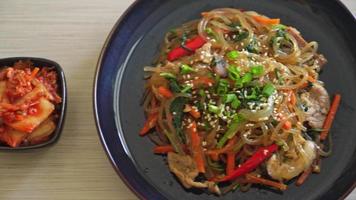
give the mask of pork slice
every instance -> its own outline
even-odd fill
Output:
[[[330,101],[328,93],[324,87],[318,84],[314,84],[310,90],[311,91],[302,94],[301,97],[302,100],[307,107],[307,110],[305,111],[306,117],[306,121],[308,121],[308,124],[313,128],[322,128],[327,114],[328,114],[330,106]]]
[[[199,172],[193,159],[188,155],[181,155],[171,152],[169,153],[168,154],[168,165],[171,172],[176,175],[176,176],[180,181],[184,187],[188,189],[193,187],[198,188],[206,188],[210,191],[217,194],[220,194],[220,191],[218,187],[215,183],[209,181],[201,182],[197,182],[193,180],[198,176]]]

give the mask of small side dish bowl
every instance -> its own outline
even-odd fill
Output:
[[[64,123],[66,112],[67,97],[67,93],[66,82],[64,72],[60,65],[54,61],[42,58],[28,57],[12,57],[8,58],[4,58],[0,59],[0,70],[5,69],[3,68],[13,66],[16,62],[21,61],[29,61],[33,63],[33,66],[39,68],[39,70],[44,67],[53,68],[57,75],[57,81],[58,89],[57,93],[61,99],[61,103],[54,105],[54,112],[56,112],[56,118],[54,121],[56,125],[54,131],[48,136],[49,138],[44,141],[39,142],[35,144],[21,145],[15,147],[11,147],[5,144],[0,143],[0,150],[9,150],[13,151],[39,148],[55,143],[59,138],[61,134]]]

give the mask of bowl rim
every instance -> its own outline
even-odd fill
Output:
[[[26,146],[12,147],[0,145],[0,151],[20,151],[40,148],[48,146],[53,144],[57,142],[59,139],[61,135],[64,125],[66,113],[67,101],[67,88],[65,74],[63,68],[56,62],[52,60],[44,58],[36,57],[24,56],[20,56],[22,57],[12,57],[0,58],[0,69],[7,66],[2,65],[3,62],[11,62],[13,63],[17,61],[24,60],[29,60],[34,63],[39,62],[46,63],[47,67],[54,67],[59,78],[58,82],[61,87],[60,90],[60,96],[62,97],[62,101],[60,105],[59,112],[59,117],[57,122],[57,126],[53,133],[51,138],[48,140],[44,142],[38,144]]]
[[[121,179],[130,190],[138,197],[143,200],[147,199],[147,192],[141,192],[135,187],[138,187],[133,185],[128,181],[129,177],[120,170],[116,164],[111,152],[110,151],[104,136],[100,122],[99,111],[97,105],[97,94],[98,84],[100,72],[103,67],[103,61],[108,49],[108,47],[114,36],[114,33],[119,29],[121,25],[128,17],[127,15],[131,13],[139,4],[146,1],[140,0],[135,0],[122,14],[118,19],[112,28],[107,37],[104,43],[99,57],[97,63],[95,73],[93,92],[93,99],[94,117],[99,138],[104,149],[105,153],[111,164],[114,169]],[[345,13],[348,17],[352,17],[353,20],[356,24],[356,18],[351,12],[345,4],[340,0],[333,0]],[[338,199],[345,199],[356,187],[356,179],[353,184],[352,184],[342,193],[340,195]],[[326,193],[324,193],[324,197]]]

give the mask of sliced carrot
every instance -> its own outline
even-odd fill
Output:
[[[201,117],[201,113],[199,111],[196,107],[192,107],[192,108],[189,112],[189,114],[193,116],[193,117],[197,119]]]
[[[302,173],[298,179],[297,178],[296,185],[298,186],[302,185],[306,180],[308,178],[312,171],[312,167],[309,167],[307,170]]]
[[[158,89],[159,94],[166,98],[171,98],[173,97],[173,93],[167,88],[162,86],[161,85]]]
[[[324,122],[323,129],[323,130],[320,135],[320,140],[322,140],[322,141],[326,139],[328,135],[329,131],[331,127],[335,116],[339,106],[341,100],[341,96],[340,94],[336,94],[334,97],[333,101],[328,114]]]
[[[237,137],[233,137],[233,138],[228,141],[228,142],[223,148],[219,149],[208,150],[207,153],[214,161],[218,160],[219,155],[225,153],[226,153],[232,150],[237,142]]]
[[[290,130],[292,128],[292,124],[288,119],[283,125],[283,127],[282,128],[286,130]]]
[[[156,112],[157,113],[153,113],[149,115],[145,123],[143,128],[141,129],[140,134],[142,136],[146,135],[149,131],[150,130],[154,127],[155,127],[156,124],[158,119],[158,113]]]
[[[291,89],[289,96],[289,102],[292,106],[296,105],[297,101],[297,99],[294,91],[292,90]]]
[[[174,148],[170,145],[167,145],[163,146],[158,146],[154,147],[153,152],[156,154],[166,154],[170,152],[174,152]]]
[[[234,152],[230,152],[228,153],[227,154],[226,169],[226,171],[227,175],[231,175],[233,172],[235,168],[235,162],[236,154]]]
[[[30,80],[34,79],[38,73],[40,69],[37,67],[36,68],[35,67],[31,73]]]
[[[260,184],[270,186],[278,189],[282,191],[286,190],[288,186],[282,183],[277,182],[269,180],[249,174],[246,174],[246,180],[251,183]]]
[[[255,15],[253,17],[255,21],[257,21],[259,23],[267,25],[271,25],[280,24],[280,19],[276,18],[278,19],[273,19],[261,16]]]
[[[205,164],[203,152],[201,144],[201,140],[199,135],[197,131],[197,126],[195,122],[193,122],[189,125],[188,126],[188,132],[190,136],[191,144],[191,148],[194,160],[195,161],[199,172],[204,173],[205,173]]]

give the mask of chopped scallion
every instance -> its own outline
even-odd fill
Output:
[[[261,65],[255,65],[257,66],[252,66],[251,69],[251,73],[255,76],[261,76],[264,72],[264,67]]]
[[[163,72],[159,74],[161,75],[159,76],[161,76],[167,79],[176,79],[176,76],[174,74],[167,72]]]
[[[186,93],[192,89],[192,88],[193,87],[188,85],[184,87],[181,91],[182,93]]]
[[[218,95],[223,95],[227,93],[228,91],[229,83],[228,81],[224,79],[220,79],[218,83],[217,90]]]
[[[237,109],[241,104],[240,100],[236,98],[237,99],[234,99],[231,103],[231,105],[233,109]]]
[[[220,111],[219,107],[211,104],[209,104],[208,107],[209,112],[213,113],[218,114]]]
[[[253,78],[253,75],[250,73],[246,73],[242,78],[241,82],[242,80],[242,84],[245,84],[251,82]]]
[[[239,79],[240,79],[240,68],[238,68],[238,67],[234,65],[230,65],[227,69],[228,69],[228,77],[233,80],[235,81]]]
[[[223,96],[223,102],[226,103],[230,103],[233,102],[236,98],[237,100],[237,98],[236,94],[227,94]]]
[[[184,74],[188,74],[196,71],[194,70],[196,69],[194,69],[190,66],[186,64],[182,64],[184,65],[181,65],[181,73]]]
[[[265,85],[262,92],[264,95],[268,97],[272,95],[275,91],[276,90],[273,84],[269,83]]]
[[[233,50],[227,53],[227,57],[232,60],[234,60],[238,58],[239,56],[239,52],[235,50]]]

